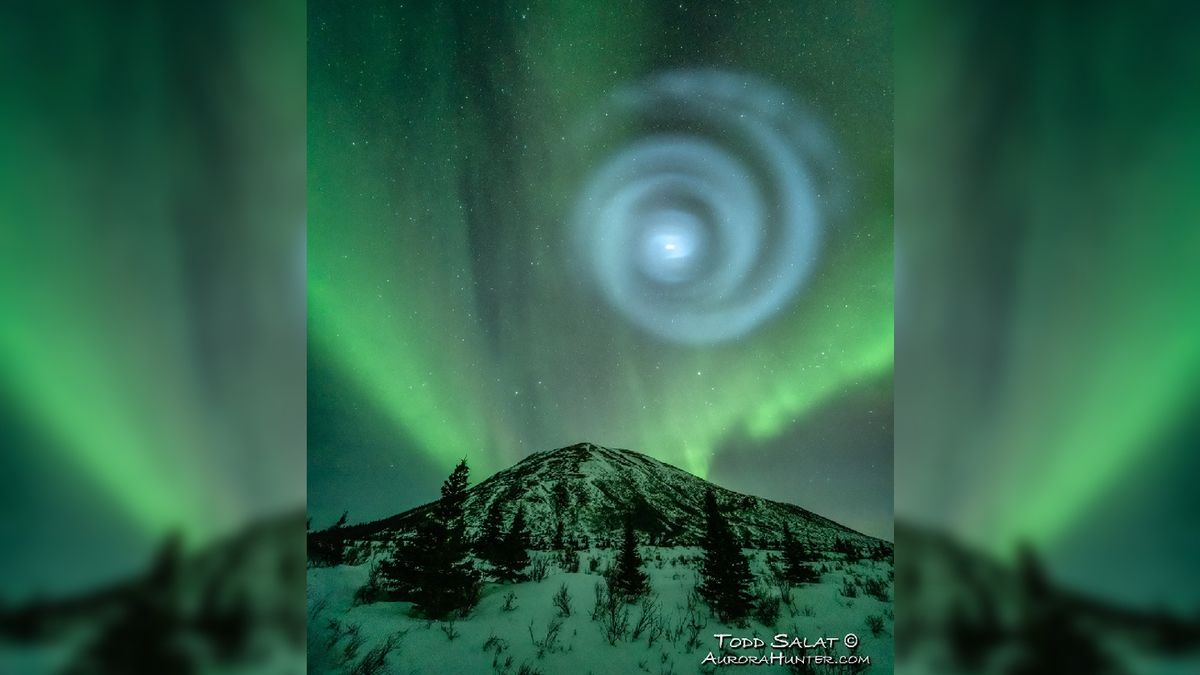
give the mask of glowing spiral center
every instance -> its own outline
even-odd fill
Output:
[[[836,192],[832,158],[823,131],[782,91],[756,78],[714,71],[673,71],[620,90],[612,98],[604,119],[616,138],[603,142],[608,153],[587,179],[576,206],[573,233],[577,254],[586,262],[592,280],[608,301],[640,327],[662,338],[687,343],[717,342],[745,334],[785,307],[812,272],[820,242],[823,199]]]

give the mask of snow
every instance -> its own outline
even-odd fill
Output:
[[[367,579],[369,564],[309,570],[310,673],[349,672],[360,655],[396,635],[396,647],[386,658],[387,673],[517,673],[524,664],[541,673],[603,674],[650,673],[657,675],[714,671],[700,663],[710,650],[720,655],[715,633],[761,637],[768,645],[777,632],[812,641],[855,633],[862,642],[852,653],[839,646],[834,652],[871,656],[871,672],[889,673],[892,669],[891,562],[829,560],[830,570],[818,584],[792,590],[793,608],[783,607],[779,619],[769,626],[752,619],[745,627],[722,625],[701,602],[697,608],[704,624],[692,645],[686,628],[689,600],[699,578],[695,568],[701,551],[693,547],[640,547],[641,551],[667,634],[651,644],[648,633],[609,644],[598,622],[589,617],[599,573],[589,573],[589,559],[598,558],[601,571],[612,561],[613,550],[583,550],[580,573],[567,573],[557,569],[542,581],[513,584],[486,584],[480,602],[468,616],[451,622],[433,622],[412,616],[410,602],[390,602],[353,606],[353,593]],[[888,602],[865,596],[846,598],[840,594],[844,578],[856,576],[886,579],[889,591]],[[564,583],[571,595],[571,616],[560,617],[552,598]],[[757,578],[766,578],[766,551],[746,550]],[[363,641],[348,660],[344,652],[351,639],[344,631],[355,625]],[[536,642],[544,642],[550,624],[561,619],[557,642],[539,649]],[[867,616],[881,617],[884,631],[875,636],[867,626]],[[643,613],[642,605],[628,605],[631,629]],[[750,672],[788,672],[784,666],[761,665]],[[505,610],[505,595],[511,592],[516,595],[515,608]],[[555,553],[534,551],[533,556],[555,557]],[[764,653],[762,649],[735,653]]]
[[[569,545],[582,549],[579,571],[569,573],[557,566],[558,552],[535,550],[530,555],[551,561],[551,575],[539,582],[484,585],[481,600],[469,615],[452,622],[432,622],[413,616],[411,604],[397,601],[354,606],[354,592],[367,581],[371,563],[386,555],[397,540],[414,535],[413,525],[429,506],[347,530],[348,565],[308,570],[310,673],[370,672],[363,662],[371,648],[388,650],[379,672],[410,673],[528,673],[651,673],[658,675],[715,671],[701,662],[710,650],[720,655],[716,634],[759,637],[768,645],[779,632],[813,642],[822,637],[839,639],[837,654],[847,653],[839,642],[852,632],[862,641],[853,653],[870,657],[872,672],[891,672],[893,662],[891,545],[861,534],[796,506],[732,492],[642,454],[585,443],[532,455],[470,488],[463,503],[466,536],[476,537],[493,504],[499,505],[506,529],[518,507],[524,509],[535,549],[546,549],[560,523]],[[784,525],[825,561],[822,583],[793,589],[778,618],[766,626],[754,619],[742,627],[722,625],[696,595],[705,492],[714,490],[732,532],[745,544],[757,585],[778,597],[779,591],[766,581],[772,577],[768,555],[778,558]],[[627,606],[630,629],[611,645],[600,622],[590,617],[601,572],[609,566],[622,533],[623,517],[635,512],[642,553],[664,635],[643,631],[634,640],[632,628],[648,609],[638,604]],[[865,554],[888,553],[885,560],[848,560],[831,549],[839,539],[851,543]],[[843,591],[844,582],[861,585],[868,578],[884,585],[879,597]],[[565,583],[574,606],[570,616],[559,617],[552,598]],[[786,667],[756,665],[753,672],[786,672]],[[507,594],[515,594],[515,606],[505,609]],[[877,634],[868,626],[868,617],[873,617]]]

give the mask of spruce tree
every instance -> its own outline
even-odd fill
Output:
[[[819,576],[812,567],[813,558],[803,543],[797,540],[793,535],[789,528],[785,523],[783,535],[784,536],[783,547],[784,576],[789,581],[796,584],[809,583],[815,583],[819,581]]]
[[[380,600],[414,601],[425,579],[428,560],[427,547],[423,539],[430,534],[430,528],[425,520],[417,525],[415,536],[411,539],[401,539],[396,541],[390,555],[380,561],[372,571],[373,577],[368,579],[368,585],[362,592],[362,601],[369,602]]]
[[[839,537],[835,542],[832,550],[836,553],[840,553],[844,555],[847,561],[862,558],[861,553],[857,546],[851,541],[847,539]]]
[[[624,522],[624,534],[622,546],[609,579],[610,592],[615,596],[622,598],[631,603],[649,591],[648,576],[641,568],[643,562],[638,550],[632,515],[628,515]]]
[[[525,569],[531,562],[528,554],[529,538],[523,509],[519,506],[508,533],[505,537],[499,550],[496,561],[496,575],[503,582],[513,582],[523,580],[525,576]]]
[[[495,499],[489,506],[478,538],[474,544],[475,551],[480,558],[494,566],[497,562],[499,552],[505,537],[505,533],[503,529],[503,515],[500,499]]]
[[[748,561],[717,504],[715,495],[710,488],[705,495],[706,532],[702,543],[704,557],[700,569],[701,583],[696,589],[722,621],[739,622],[745,619],[751,608],[751,597],[749,589],[753,580]]]
[[[428,517],[419,525],[416,538],[410,543],[401,543],[391,558],[380,565],[380,572],[394,598],[412,600],[417,611],[428,618],[441,619],[454,612],[462,613],[474,606],[478,599],[480,583],[478,572],[474,568],[465,537],[462,511],[469,475],[466,461],[462,460],[443,484],[439,501],[435,503]]]
[[[344,511],[336,523],[324,530],[307,533],[307,549],[309,564],[314,567],[332,567],[341,565],[346,563],[344,534],[348,521],[348,511]]]

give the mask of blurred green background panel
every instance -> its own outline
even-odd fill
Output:
[[[1194,608],[1200,589],[1186,570],[1200,564],[1195,491],[1172,475],[1195,475],[1195,413],[1200,394],[1200,204],[1195,187],[1200,170],[1200,54],[1192,46],[1198,12],[1185,3],[1093,6],[904,2],[897,23],[897,514],[945,531],[988,552],[1008,557],[1022,540],[1047,554],[1054,576],[1095,593],[1132,602]]]
[[[0,593],[12,597],[77,590],[140,570],[166,534],[180,531],[190,546],[200,546],[264,517],[303,507],[303,462],[304,246],[304,4],[273,0],[258,3],[122,3],[119,7],[87,2],[7,3],[0,11],[0,359],[0,512]]]

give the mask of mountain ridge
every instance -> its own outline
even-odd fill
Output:
[[[495,507],[507,523],[519,505],[525,509],[535,547],[546,548],[560,523],[571,546],[610,545],[618,535],[624,514],[632,512],[639,535],[645,543],[664,546],[697,545],[703,535],[703,499],[705,491],[712,488],[730,521],[732,531],[750,548],[778,548],[786,523],[797,537],[817,550],[830,550],[842,540],[860,548],[892,548],[892,543],[867,535],[796,505],[741,493],[719,486],[641,452],[584,442],[533,453],[469,488],[463,505],[467,536],[477,535],[488,512]],[[338,531],[339,538],[367,540],[390,539],[411,532],[436,501],[376,521],[347,526]]]

